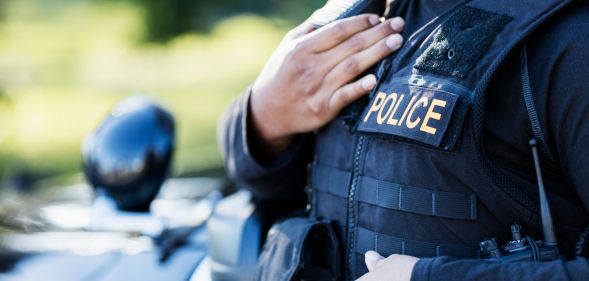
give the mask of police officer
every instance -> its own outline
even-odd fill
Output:
[[[399,1],[389,4],[386,21],[379,23],[377,15],[362,15],[338,21],[315,31],[307,21],[289,32],[252,86],[237,99],[227,111],[219,130],[228,172],[260,198],[280,202],[304,202],[303,186],[308,184],[312,191],[311,215],[336,221],[342,233],[347,280],[582,280],[589,278],[589,263],[582,257],[566,261],[499,263],[477,259],[479,240],[495,235],[501,242],[509,240],[506,229],[517,220],[531,236],[541,237],[537,206],[536,180],[528,141],[532,136],[540,142],[542,167],[562,252],[569,254],[583,228],[589,225],[589,117],[587,93],[589,86],[589,2],[559,0],[499,1],[479,0]],[[376,69],[370,74],[358,77],[376,63]],[[312,168],[309,182],[306,176],[309,163]]]

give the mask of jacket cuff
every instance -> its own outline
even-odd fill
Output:
[[[430,279],[430,274],[432,269],[431,269],[433,265],[438,259],[439,258],[421,258],[415,265],[412,272],[411,281],[429,281]]]

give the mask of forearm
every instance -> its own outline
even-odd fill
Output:
[[[413,270],[411,281],[435,281],[439,280],[476,281],[486,280],[501,281],[582,281],[589,279],[589,262],[585,259],[581,259],[569,261],[535,262],[500,263],[482,260],[458,260],[445,257],[433,258],[422,259],[418,262]]]

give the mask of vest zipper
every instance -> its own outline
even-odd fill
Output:
[[[355,236],[357,220],[356,219],[356,201],[357,189],[359,178],[361,157],[364,151],[365,136],[360,135],[355,148],[354,159],[354,163],[352,179],[348,194],[348,205],[347,238],[347,247],[346,263],[348,268],[347,273],[347,280],[352,280],[354,267],[355,243]]]
[[[365,148],[365,135],[359,135],[354,151],[354,158],[351,184],[348,191],[348,213],[347,223],[346,260],[346,264],[347,268],[346,273],[346,280],[352,280],[354,271],[355,239],[357,221],[356,214],[357,208],[356,204],[357,190],[359,182],[359,175],[361,167],[361,162]],[[386,77],[391,65],[390,58],[388,58],[383,60],[375,74],[377,77],[377,84],[369,95],[372,97],[382,82],[385,76]]]
[[[377,71],[376,71],[375,75],[377,78],[377,84],[372,91],[369,96],[372,98],[376,92],[378,88],[382,82],[382,80],[387,74],[390,68],[391,64],[391,58],[385,58],[379,66]]]

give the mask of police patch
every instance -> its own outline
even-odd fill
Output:
[[[470,92],[459,86],[444,80],[416,75],[409,77],[394,79],[379,87],[363,112],[357,128],[359,132],[382,134],[406,139],[444,149],[451,149],[455,143],[470,103]]]

